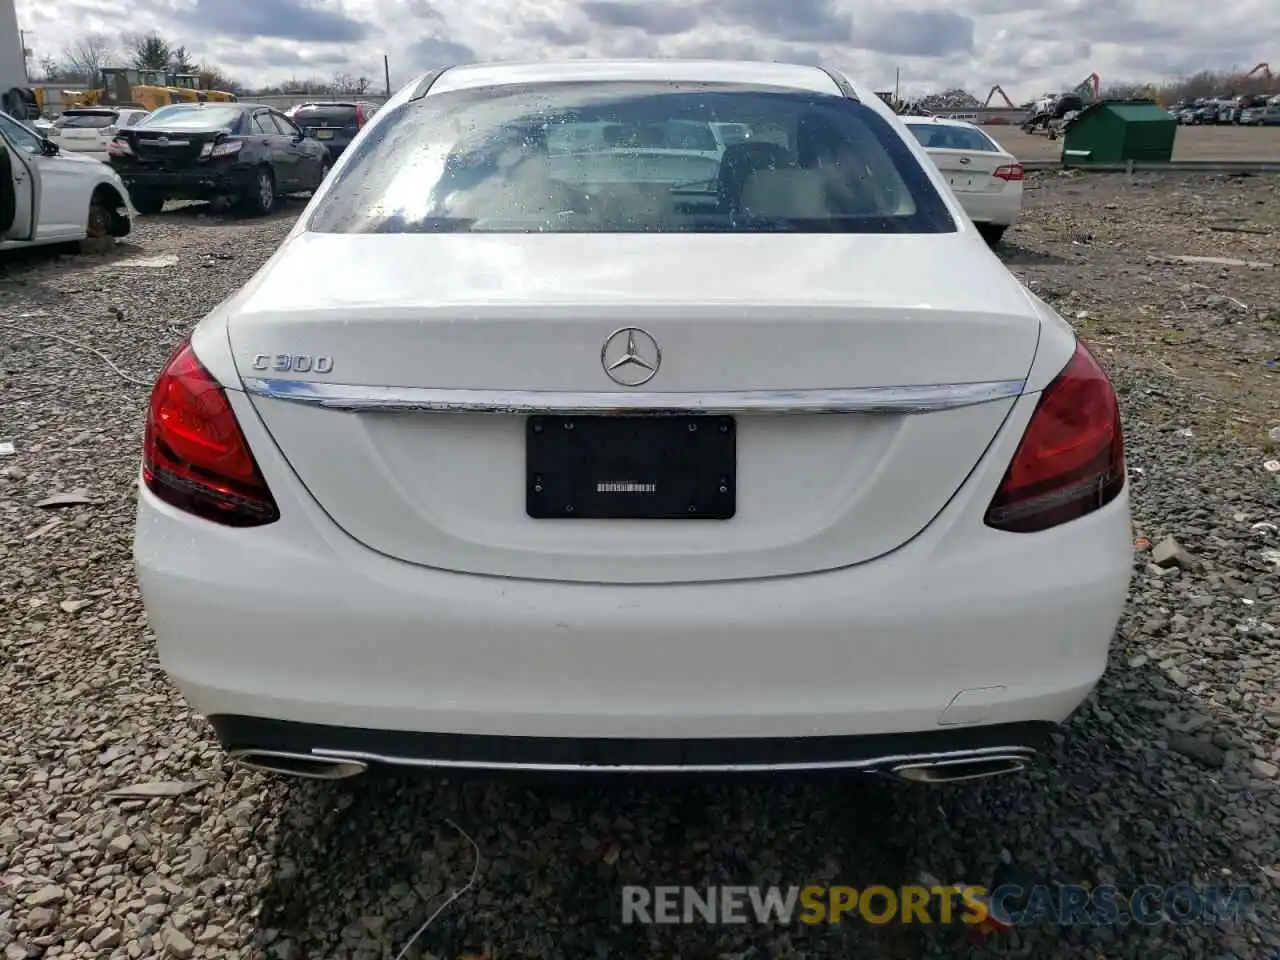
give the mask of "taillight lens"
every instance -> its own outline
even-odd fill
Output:
[[[1018,533],[1040,531],[1086,515],[1112,502],[1125,486],[1123,438],[1116,395],[1104,371],[1083,344],[1078,344],[1069,364],[1043,392],[1017,450],[985,515],[987,526]]]
[[[109,156],[129,156],[133,155],[133,151],[128,141],[117,137],[109,143],[107,151]]]
[[[206,144],[202,151],[202,157],[220,158],[237,155],[244,147],[246,141],[235,138],[226,138],[212,144]]]
[[[995,177],[1007,181],[1021,181],[1025,179],[1025,172],[1023,167],[1019,164],[1012,164],[998,167],[992,174]]]
[[[159,498],[180,509],[220,524],[243,527],[267,524],[279,519],[277,506],[248,446],[224,391],[198,360],[188,342],[175,349],[152,390],[145,430],[143,476],[146,486]]]
[[[362,128],[365,122],[365,113],[362,105],[356,105],[355,110],[355,115],[357,128]]]

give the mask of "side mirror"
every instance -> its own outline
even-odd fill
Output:
[[[60,149],[58,144],[47,138],[42,138],[41,143],[41,151],[44,156],[50,157],[57,156]]]

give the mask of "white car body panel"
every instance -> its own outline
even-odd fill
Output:
[[[198,324],[191,343],[202,364],[223,386],[281,516],[263,527],[228,528],[179,511],[140,483],[135,549],[139,581],[164,668],[199,713],[342,728],[509,737],[729,739],[896,734],[1066,719],[1099,679],[1126,596],[1133,554],[1127,488],[1101,510],[1034,534],[1000,532],[983,519],[1043,391],[1077,348],[1072,328],[1007,272],[978,236],[937,166],[923,166],[958,221],[956,233],[925,236],[834,234],[413,234],[310,234],[305,223],[357,149],[347,150],[282,247],[247,285]],[[682,403],[793,403],[811,395],[874,398],[878,389],[895,402],[826,412],[738,412],[738,513],[729,522],[532,520],[524,510],[524,413],[576,404],[618,412],[675,397]],[[836,82],[817,69],[768,64],[626,62],[474,66],[445,72],[434,89],[584,77],[771,81],[832,94]],[[613,383],[601,367],[604,340],[625,325],[649,330],[664,351],[653,379],[634,389]],[[912,409],[903,397],[1012,384],[981,401]],[[856,86],[866,104],[895,126],[922,164],[927,155],[880,98]],[[411,83],[356,136],[355,148],[415,93]],[[308,358],[306,373],[276,365],[280,356]],[[447,760],[399,756],[392,762],[448,766]],[[355,275],[359,283],[316,284],[315,277]]]
[[[34,232],[19,233],[16,229],[0,240],[0,250],[29,246],[82,240],[86,235],[90,202],[96,190],[103,185],[110,186],[120,198],[119,208],[133,214],[127,191],[119,177],[109,166],[89,157],[60,151],[55,157],[32,151],[30,142],[24,139],[21,144],[8,140],[11,157],[21,159],[21,168],[30,180],[30,190],[21,186],[22,195],[30,197],[35,211]],[[27,129],[28,136],[39,139]],[[6,116],[8,123],[17,123]]]
[[[249,531],[220,528],[162,504],[141,485],[135,553],[141,587],[164,667],[196,710],[374,729],[549,737],[789,737],[933,730],[951,724],[1065,719],[1104,670],[1110,640],[1125,599],[1132,556],[1127,493],[1094,515],[1031,538],[983,528],[980,516],[1013,453],[1036,398],[1026,396],[960,496],[914,542],[876,562],[818,575],[723,583],[632,585],[553,583],[448,573],[399,562],[361,546],[336,528],[276,450],[246,397],[230,396],[282,512],[280,522]]]
[[[925,151],[940,171],[965,212],[974,223],[1009,227],[1015,223],[1021,211],[1023,196],[1023,181],[1009,181],[992,176],[993,171],[1001,167],[1017,164],[1018,160],[978,127],[961,121],[936,118],[907,118],[904,123],[911,128],[962,127],[977,133],[997,149],[992,151],[926,147]]]
[[[11,179],[15,197],[15,217],[8,227],[0,232],[0,251],[6,247],[29,243],[34,236],[36,209],[35,203],[37,184],[34,160],[15,148],[4,138],[0,136],[0,150],[5,150],[10,159]]]
[[[600,365],[600,349],[613,330],[634,324],[652,333],[664,351],[661,368],[646,388],[662,392],[877,388],[1025,380],[1041,326],[1021,287],[985,250],[954,234],[927,238],[843,235],[618,235],[603,259],[596,235],[352,236],[311,234],[299,237],[230,306],[229,338],[242,379],[268,379],[278,392],[290,384],[598,393],[618,390]],[[899,546],[922,529],[959,487],[1008,414],[1010,400],[918,415],[758,416],[739,418],[739,469],[768,479],[743,492],[734,523],[710,531],[688,522],[555,524],[525,516],[523,416],[351,414],[256,396],[255,408],[309,489],[344,529],[366,545],[401,559],[445,569],[505,576],[637,582],[742,578],[802,573],[862,562]],[[261,357],[300,353],[332,358],[333,372],[302,374],[254,370]],[[343,267],[357,266],[364,281],[310,297],[300,310],[297,289]],[[900,265],[907,256],[921,269],[909,298],[902,298]],[[986,270],[993,281],[973,285],[973,272]],[[432,270],[405,271],[410,262],[432,263]],[[731,258],[734,269],[713,267],[718,258]],[[334,461],[334,447],[355,455]]]

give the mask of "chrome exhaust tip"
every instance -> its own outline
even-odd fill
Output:
[[[367,771],[367,764],[359,760],[333,759],[306,754],[269,750],[243,749],[229,752],[231,759],[241,766],[259,771],[308,779],[329,780],[345,779],[357,776]]]
[[[915,783],[947,783],[986,778],[1021,771],[1030,764],[1031,756],[1024,754],[1011,753],[946,759],[925,762],[900,764],[891,768],[890,773],[898,778]]]

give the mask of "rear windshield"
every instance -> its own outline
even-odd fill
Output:
[[[73,128],[105,128],[115,124],[119,117],[115,112],[109,111],[105,112],[85,113],[65,113],[54,125],[62,129]]]
[[[360,146],[348,157],[309,222],[311,231],[333,233],[485,232],[701,232],[924,233],[954,232],[955,224],[923,169],[892,126],[867,106],[835,95],[748,85],[600,81],[506,86],[446,92],[382,111]],[[744,140],[727,146],[714,135],[713,125],[733,124]]]
[[[969,151],[999,152],[1000,148],[981,131],[971,127],[937,124],[907,124],[910,131],[925,148],[962,150]]]
[[[317,125],[322,123],[339,126],[352,125],[356,123],[356,110],[354,106],[306,106],[298,108],[292,115],[292,119],[300,126]]]
[[[137,125],[138,128],[163,127],[167,129],[182,129],[199,130],[221,128],[238,129],[244,110],[237,108],[190,104],[192,105],[172,105],[161,108],[150,114]]]

